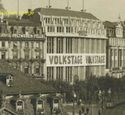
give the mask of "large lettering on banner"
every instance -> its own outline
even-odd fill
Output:
[[[94,65],[92,66],[97,65],[106,65],[106,54],[47,54],[46,59],[47,66],[90,66]]]

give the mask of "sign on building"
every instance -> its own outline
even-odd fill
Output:
[[[47,54],[46,59],[47,66],[87,66],[102,65],[106,65],[106,54]]]

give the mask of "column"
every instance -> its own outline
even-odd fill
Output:
[[[63,38],[63,52],[65,55],[66,51],[66,38]],[[66,73],[65,75],[66,71],[66,67],[63,67],[63,80],[66,81]]]
[[[46,39],[43,43],[43,46],[40,46],[44,48],[42,49],[43,51],[43,55],[44,59],[46,59],[47,49],[47,36]],[[47,68],[46,61],[43,65],[43,73],[45,77],[44,79],[47,80]],[[41,64],[41,66],[42,66],[42,65]]]

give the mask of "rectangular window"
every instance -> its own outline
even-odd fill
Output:
[[[1,52],[1,59],[6,59],[6,52]]]
[[[40,52],[38,51],[36,51],[36,59],[40,59]]]
[[[55,32],[55,27],[53,26],[48,26],[47,28],[47,32]]]
[[[55,52],[59,53],[63,53],[63,38],[57,38],[56,41],[56,47],[57,45],[56,49],[57,51]]]
[[[25,47],[28,48],[29,46],[29,42],[25,42]]]
[[[121,67],[122,65],[122,49],[119,49],[118,52],[118,66]]]
[[[72,53],[72,38],[66,38],[66,53]]]
[[[65,74],[66,78],[66,82],[72,82],[72,67],[68,67],[64,68],[66,69],[66,74],[65,72],[66,76]]]
[[[17,51],[13,51],[13,59],[18,59],[18,52]]]
[[[29,51],[25,51],[24,53],[25,59],[29,59]]]
[[[45,23],[47,24],[51,24],[51,18],[45,18]]]
[[[5,47],[5,41],[2,41],[1,44],[2,47]]]
[[[40,46],[39,42],[36,42],[35,46],[36,44],[36,48],[39,48]]]
[[[34,70],[35,74],[36,75],[40,75],[40,66],[38,62],[35,66]]]
[[[48,37],[47,40],[47,53],[53,53],[54,51],[54,38],[52,37]]]
[[[54,18],[55,24],[62,24],[62,22],[60,18]]]
[[[27,74],[29,73],[29,68],[27,67],[24,68],[24,73]]]
[[[64,24],[69,24],[69,23],[68,19],[62,19],[64,20]]]
[[[47,79],[48,81],[51,80],[49,81],[54,80],[54,67],[47,67]]]
[[[17,46],[17,42],[13,42],[13,48],[16,49],[18,45]]]
[[[57,27],[57,33],[61,33],[64,32],[64,27],[58,26]]]
[[[56,70],[56,80],[64,81],[63,80],[63,67],[57,67]]]

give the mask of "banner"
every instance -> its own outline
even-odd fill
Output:
[[[60,66],[58,67],[63,66],[87,66],[102,65],[106,65],[106,54],[47,54],[46,57],[46,62],[47,66]]]

